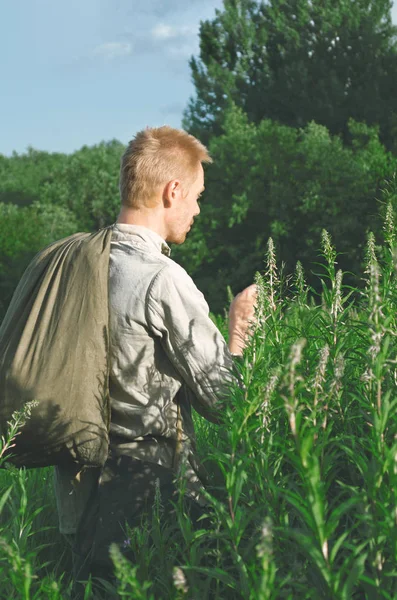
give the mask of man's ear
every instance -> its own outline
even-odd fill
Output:
[[[176,200],[177,196],[181,194],[182,190],[181,182],[178,180],[172,180],[168,182],[164,188],[163,195],[163,203],[165,208],[169,208],[175,200]]]
[[[162,197],[164,208],[168,208],[171,206],[172,202],[172,180],[165,185],[165,186],[163,190],[163,195]]]

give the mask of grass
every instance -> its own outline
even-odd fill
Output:
[[[245,387],[233,387],[223,426],[215,426],[197,416],[196,423],[199,453],[210,475],[207,497],[210,506],[205,527],[194,530],[183,510],[182,501],[177,502],[177,520],[172,524],[163,520],[160,498],[151,521],[130,532],[129,542],[140,559],[132,565],[115,545],[112,549],[119,598],[143,599],[280,599],[391,600],[397,597],[397,423],[396,411],[397,351],[396,337],[397,263],[392,205],[386,211],[384,244],[377,247],[371,234],[368,239],[363,276],[365,285],[361,291],[344,286],[342,272],[337,270],[337,255],[328,234],[323,231],[321,261],[318,265],[323,290],[319,299],[307,288],[300,264],[288,281],[280,277],[271,239],[268,246],[264,272],[255,276],[259,291],[258,310],[244,361],[239,367]],[[0,579],[1,599],[70,598],[70,551],[58,532],[50,469],[25,471],[9,469],[0,473],[2,494],[0,502]],[[86,598],[107,598],[111,595],[96,586],[86,588]],[[224,318],[214,317],[221,330],[225,332]]]

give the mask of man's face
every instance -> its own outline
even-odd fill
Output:
[[[198,198],[204,190],[204,171],[200,162],[197,178],[190,187],[183,190],[185,196],[184,198],[181,189],[176,195],[169,215],[168,224],[168,233],[166,241],[171,243],[182,244],[185,240],[188,232],[193,224],[193,220],[200,212],[200,208],[198,202]]]

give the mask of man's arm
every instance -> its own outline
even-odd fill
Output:
[[[195,408],[209,420],[216,421],[223,402],[228,399],[230,386],[238,382],[237,374],[231,352],[241,356],[246,338],[246,328],[244,331],[241,299],[231,306],[231,322],[235,325],[231,330],[231,348],[229,349],[223,337],[209,316],[209,308],[202,293],[198,290],[191,278],[180,266],[167,266],[155,276],[149,288],[146,299],[147,321],[153,333],[161,338],[161,342],[170,360],[181,375],[196,398]]]

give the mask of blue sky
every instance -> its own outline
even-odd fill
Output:
[[[125,144],[139,130],[147,126],[169,125],[180,128],[183,110],[194,93],[188,61],[192,54],[198,55],[198,33],[200,20],[215,17],[215,8],[222,8],[223,0],[66,0],[0,0],[0,73],[2,88],[0,95],[0,153],[9,155],[14,151],[22,154],[29,146],[46,151],[72,152],[84,145],[91,145],[116,138]],[[393,6],[394,22],[397,22],[397,5]]]
[[[222,0],[66,0],[0,0],[0,74],[2,85],[0,96],[0,153],[8,155],[14,150],[21,154],[30,146],[41,150],[71,152],[85,144],[90,145],[115,138],[125,143],[141,128],[166,124],[180,128],[182,113],[194,91],[188,61],[191,55],[198,53],[198,33],[200,20],[215,17],[215,9],[223,6]]]

